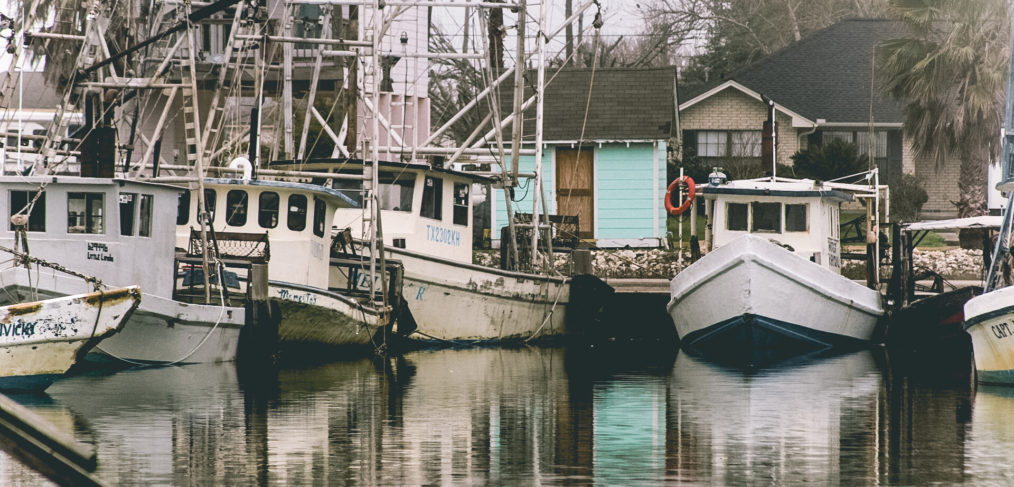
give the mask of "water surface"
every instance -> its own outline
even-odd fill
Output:
[[[13,397],[99,451],[98,477],[114,485],[265,484],[328,485],[519,484],[523,485],[794,484],[849,485],[1014,484],[1007,457],[1014,447],[1014,424],[1006,419],[1014,407],[1014,388],[973,388],[967,374],[957,370],[926,370],[894,363],[880,350],[805,361],[762,370],[737,370],[673,352],[639,348],[628,350],[574,347],[548,348],[422,350],[386,359],[361,359],[238,373],[235,364],[221,364],[90,372],[59,380],[44,395],[17,395]],[[37,485],[45,480],[4,455],[0,459],[0,484]]]

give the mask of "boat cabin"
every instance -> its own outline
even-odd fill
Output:
[[[381,162],[379,170],[381,217],[384,244],[388,246],[460,262],[471,263],[473,246],[473,219],[472,198],[473,184],[489,184],[488,178],[449,169],[441,169],[425,164]],[[363,211],[355,207],[365,207],[362,182],[353,180],[334,180],[333,188],[354,201],[354,207],[337,209],[333,223],[337,229],[350,228],[355,238],[361,239]],[[347,161],[342,163],[325,163],[327,167],[349,174],[363,174],[362,161]],[[319,169],[326,166],[311,163],[304,166],[309,170]]]
[[[357,202],[337,191],[317,185],[282,181],[230,179],[205,179],[204,184],[205,200],[213,232],[220,236],[219,245],[245,245],[254,240],[224,237],[237,235],[264,236],[264,242],[270,246],[270,259],[265,255],[263,259],[268,263],[268,273],[271,280],[328,289],[330,249],[332,236],[330,224],[338,208],[354,207]],[[192,184],[190,189],[184,191],[178,200],[176,245],[185,249],[193,248],[195,235],[200,233],[196,184]],[[249,248],[226,249],[220,247],[220,255],[225,258],[242,256],[256,250]],[[256,252],[266,252],[266,248],[259,248]]]
[[[122,179],[61,176],[0,176],[0,185],[3,189],[0,199],[0,212],[8,217],[0,226],[0,245],[13,249],[16,236],[15,228],[9,217],[23,212],[28,215],[25,237],[31,255],[97,278],[110,285],[139,285],[144,293],[167,297],[172,295],[174,281],[173,276],[175,204],[180,190],[173,186]],[[28,214],[26,208],[41,188],[42,192]],[[82,282],[82,292],[90,289]]]
[[[698,188],[704,199],[711,229],[710,248],[718,248],[745,234],[752,234],[765,237],[803,257],[836,272],[840,272],[841,260],[839,217],[841,202],[852,201],[852,196],[845,192],[827,187],[813,180],[766,179],[727,181],[722,178],[713,178],[707,185]]]

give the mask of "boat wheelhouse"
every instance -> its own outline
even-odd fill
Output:
[[[880,293],[840,276],[841,254],[839,227],[839,204],[853,199],[851,195],[826,184],[809,180],[765,179],[726,182],[723,178],[717,178],[702,189],[707,214],[711,216],[710,252],[675,276],[670,284],[671,298],[668,309],[684,348],[702,355],[752,364],[768,363],[785,357],[861,346],[875,339],[879,318],[884,314]]]
[[[346,345],[382,345],[383,337],[376,335],[390,325],[392,318],[391,308],[383,303],[383,292],[393,299],[398,297],[399,272],[396,265],[388,266],[393,275],[386,280],[392,285],[370,296],[368,281],[360,288],[358,279],[348,280],[347,276],[365,275],[370,266],[367,259],[332,261],[331,248],[333,244],[331,226],[336,210],[358,206],[356,201],[341,192],[321,186],[295,182],[252,179],[204,179],[203,184],[209,226],[205,237],[220,259],[235,277],[235,286],[248,281],[253,264],[267,265],[269,298],[280,307],[281,320],[278,326],[278,338],[283,343],[337,346]],[[182,254],[179,259],[197,269],[201,264],[201,244],[197,190],[184,191],[179,201],[176,242]],[[202,284],[197,277],[185,280],[182,287],[190,294],[197,294]]]
[[[35,258],[54,263],[109,285],[138,285],[143,293],[142,302],[122,331],[102,342],[94,351],[133,362],[158,363],[231,361],[236,357],[238,338],[246,316],[244,308],[225,306],[221,303],[201,304],[181,301],[175,297],[175,231],[176,207],[180,190],[171,186],[118,178],[62,176],[0,176],[0,214],[28,216],[20,227],[10,220],[0,226],[0,244],[17,249]],[[30,299],[59,297],[92,291],[91,283],[80,277],[35,267],[13,265],[0,271],[4,292],[0,294],[0,304],[9,304]]]

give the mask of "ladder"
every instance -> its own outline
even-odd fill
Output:
[[[222,142],[222,134],[227,127],[225,123],[226,103],[230,96],[241,96],[230,94],[242,90],[243,64],[247,58],[246,53],[249,42],[240,37],[254,34],[254,24],[253,17],[262,2],[258,1],[252,8],[243,9],[246,2],[237,3],[228,39],[226,43],[224,55],[224,62],[218,73],[216,82],[212,89],[213,94],[209,106],[202,136],[204,147],[205,158],[210,161],[218,148]]]

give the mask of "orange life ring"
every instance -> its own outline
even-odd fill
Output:
[[[674,180],[668,187],[664,199],[665,208],[670,216],[679,216],[691,207],[694,199],[696,190],[694,180],[688,176],[685,175]],[[681,181],[687,185],[687,192],[686,197],[679,207],[673,206],[671,197],[673,192]]]

